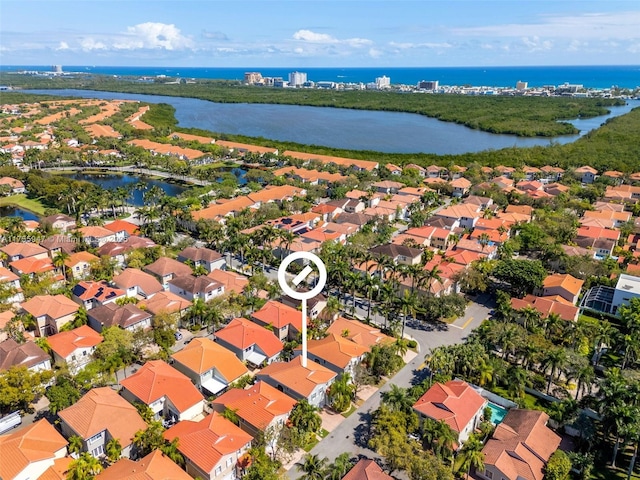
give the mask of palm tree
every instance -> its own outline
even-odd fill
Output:
[[[102,466],[99,460],[87,452],[83,452],[80,457],[70,463],[67,475],[67,480],[91,480],[102,471]]]
[[[480,471],[484,469],[484,454],[482,451],[484,445],[481,440],[472,434],[463,445],[460,454],[462,461],[460,466],[460,470],[466,470],[468,478],[472,467],[477,471]]]
[[[587,394],[589,394],[593,381],[595,378],[595,371],[591,365],[587,364],[588,365],[584,365],[573,373],[573,377],[576,381],[576,392],[575,397],[576,401],[583,390],[587,389]]]
[[[332,464],[328,467],[326,475],[326,480],[341,480],[349,471],[353,466],[353,464],[350,460],[350,454],[345,452],[338,455]]]
[[[61,250],[53,257],[52,262],[55,268],[59,270],[62,269],[63,276],[66,281],[67,278],[66,273],[66,261],[70,255],[63,250]]]
[[[75,454],[77,455],[81,453],[83,448],[83,442],[82,438],[76,435],[73,435],[68,438],[69,444],[68,449],[71,454]]]
[[[544,371],[550,370],[548,380],[546,393],[550,394],[551,385],[555,377],[557,371],[562,370],[566,364],[567,360],[567,354],[565,349],[560,347],[555,347],[548,351],[542,361],[542,367]]]
[[[410,412],[413,403],[409,397],[407,389],[400,387],[395,384],[391,384],[390,390],[383,392],[381,396],[382,402],[388,406],[393,411],[406,412],[406,413]]]
[[[303,480],[325,480],[325,472],[327,464],[327,458],[321,458],[315,454],[308,454],[303,457],[303,461],[296,464],[296,467],[299,472],[304,472],[304,476],[299,477]]]
[[[122,447],[118,439],[113,438],[106,443],[105,451],[106,455],[109,462],[114,463],[121,457]]]
[[[348,410],[355,395],[356,387],[351,381],[351,375],[348,373],[343,373],[341,377],[332,384],[329,389],[328,396],[334,409],[339,412],[344,412]]]
[[[401,338],[404,338],[404,333],[406,321],[408,317],[415,317],[415,316],[419,310],[419,302],[417,296],[405,289],[404,295],[397,300],[397,305],[398,309],[402,315],[402,323]]]
[[[295,405],[289,418],[293,426],[297,427],[301,432],[315,432],[319,430],[323,421],[318,414],[318,408],[310,404],[306,399],[302,399]]]

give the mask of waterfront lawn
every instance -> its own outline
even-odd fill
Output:
[[[17,207],[30,211],[40,216],[44,216],[46,207],[37,199],[33,199],[27,198],[26,194],[17,194],[4,197],[0,197],[0,207],[8,206]]]

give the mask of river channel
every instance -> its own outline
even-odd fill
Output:
[[[26,90],[25,93],[46,94],[89,98],[137,100],[152,103],[168,103],[176,109],[175,115],[181,127],[205,129],[212,132],[234,134],[336,148],[355,150],[366,150],[390,153],[412,153],[457,154],[512,147],[546,146],[553,142],[562,144],[573,142],[588,132],[601,126],[607,119],[627,113],[633,108],[640,106],[640,100],[628,100],[626,105],[618,107],[609,107],[611,114],[587,119],[577,119],[570,122],[580,130],[580,134],[546,138],[527,138],[489,133],[416,114],[288,105],[244,104],[221,104],[193,98],[63,89],[59,90]]]

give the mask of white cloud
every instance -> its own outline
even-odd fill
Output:
[[[96,40],[92,38],[85,38],[80,41],[80,46],[83,51],[87,52],[97,50],[107,50],[107,45],[101,41]]]
[[[383,51],[380,50],[375,48],[371,48],[368,53],[371,58],[379,58],[383,55]]]
[[[61,41],[58,46],[55,50],[60,51],[65,50],[69,50],[70,47],[69,46],[67,42],[63,41]]]
[[[541,41],[537,35],[531,38],[527,37],[523,37],[521,40],[525,47],[531,52],[549,50],[553,47],[553,42],[549,41],[550,40]]]
[[[454,46],[450,43],[446,42],[435,43],[437,42],[424,42],[420,43],[400,42],[392,42],[388,43],[391,47],[403,50],[414,49],[438,49],[451,48]]]
[[[369,46],[373,44],[371,40],[359,38],[338,39],[328,34],[314,32],[310,30],[303,29],[293,33],[293,39],[295,40],[313,44],[324,45],[346,45],[355,48],[360,48]]]
[[[146,49],[180,50],[193,48],[193,41],[189,38],[181,34],[180,30],[172,24],[166,24],[154,22],[147,22],[128,27],[126,33],[113,43],[114,48],[123,50]]]

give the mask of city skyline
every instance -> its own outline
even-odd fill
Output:
[[[0,63],[4,65],[99,65],[213,67],[417,67],[553,65],[635,65],[640,51],[640,8],[632,1],[595,2],[497,1],[480,2],[464,1],[447,2],[423,1],[313,1],[309,2],[281,1],[250,2],[192,1],[176,2],[143,0],[110,2],[99,0],[83,2],[20,0],[2,1],[0,20]]]

